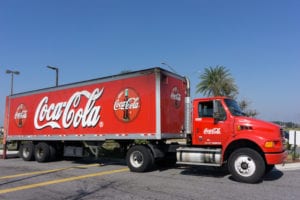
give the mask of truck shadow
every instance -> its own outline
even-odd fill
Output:
[[[232,181],[237,182],[237,181],[233,179],[226,167],[222,167],[198,166],[183,166],[174,164],[174,162],[166,162],[168,163],[163,162],[161,163],[157,163],[154,168],[153,168],[147,172],[157,171],[155,170],[162,171],[167,171],[167,170],[176,168],[181,170],[180,174],[182,175],[189,176],[199,176],[206,177],[223,178],[227,177]],[[88,158],[74,159],[73,157],[73,163],[83,164],[87,164],[98,163],[102,166],[109,165],[115,165],[126,166],[126,162],[125,159],[115,158]],[[274,181],[280,179],[284,174],[283,172],[275,168],[274,169],[265,175],[259,183],[266,181]]]
[[[269,173],[264,176],[263,181],[274,181],[279,179],[285,174],[281,171],[276,169],[273,169],[273,170],[269,172]]]
[[[125,159],[115,158],[108,158],[104,157],[102,158],[76,158],[78,159],[70,158],[64,158],[64,160],[68,160],[71,161],[76,164],[93,164],[97,163],[102,166],[107,165],[117,165],[126,166],[126,162]]]
[[[227,177],[232,181],[237,182],[237,181],[233,179],[229,172],[226,168],[211,167],[201,166],[195,166],[189,167],[191,166],[183,167],[182,166],[177,168],[182,169],[184,170],[180,173],[183,175],[192,176],[200,176],[207,177],[222,178]],[[276,169],[273,169],[273,170],[266,174],[259,183],[266,181],[274,181],[279,179],[285,174],[281,171]]]
[[[217,178],[219,177],[221,178],[226,176],[230,174],[229,173],[228,170],[222,168],[222,169],[216,167],[198,166],[180,166],[179,169],[183,169],[183,171],[181,173],[182,175],[195,176],[215,177]]]

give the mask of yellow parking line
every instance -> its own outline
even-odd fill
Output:
[[[29,189],[46,186],[49,185],[61,183],[73,181],[83,179],[100,176],[106,175],[123,172],[129,171],[129,169],[127,168],[122,168],[120,169],[107,171],[95,173],[78,176],[54,180],[42,182],[34,184],[26,185],[12,188],[4,189],[0,190],[0,194],[4,194],[17,191]]]
[[[97,166],[100,166],[100,164],[91,164],[89,165],[81,165],[73,167],[60,168],[56,169],[40,171],[26,173],[11,175],[0,177],[0,181],[2,179],[7,179],[20,177],[33,175],[42,174],[52,173],[54,172],[66,170],[80,168],[85,168]]]

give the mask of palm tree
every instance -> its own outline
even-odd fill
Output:
[[[259,114],[255,109],[251,109],[249,108],[251,103],[249,100],[244,99],[238,102],[241,109],[247,116],[255,118],[253,117],[255,117]]]
[[[200,75],[199,79],[200,77],[201,83],[197,84],[197,88],[196,93],[202,93],[206,96],[226,96],[234,98],[238,93],[238,88],[235,83],[228,69],[227,69],[223,66],[219,66],[218,64],[215,68],[211,67],[205,68],[204,73]]]

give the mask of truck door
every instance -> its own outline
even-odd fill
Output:
[[[202,101],[196,102],[194,111],[193,142],[194,145],[220,145],[228,138],[229,124],[226,113],[221,101],[217,100],[215,101],[211,100],[209,101]],[[214,117],[215,114],[215,119]]]

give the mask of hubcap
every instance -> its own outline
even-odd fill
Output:
[[[142,153],[138,151],[135,151],[131,154],[130,159],[130,163],[131,163],[133,167],[138,168],[142,166],[144,161]]]
[[[256,165],[254,161],[251,157],[245,155],[241,155],[243,156],[240,156],[235,160],[234,165],[235,171],[240,175],[245,177],[249,177],[253,175],[255,173],[256,169]]]
[[[23,157],[28,157],[29,155],[29,148],[24,148],[23,153]]]
[[[37,155],[40,159],[42,157],[44,153],[43,149],[39,148],[37,151]]]

